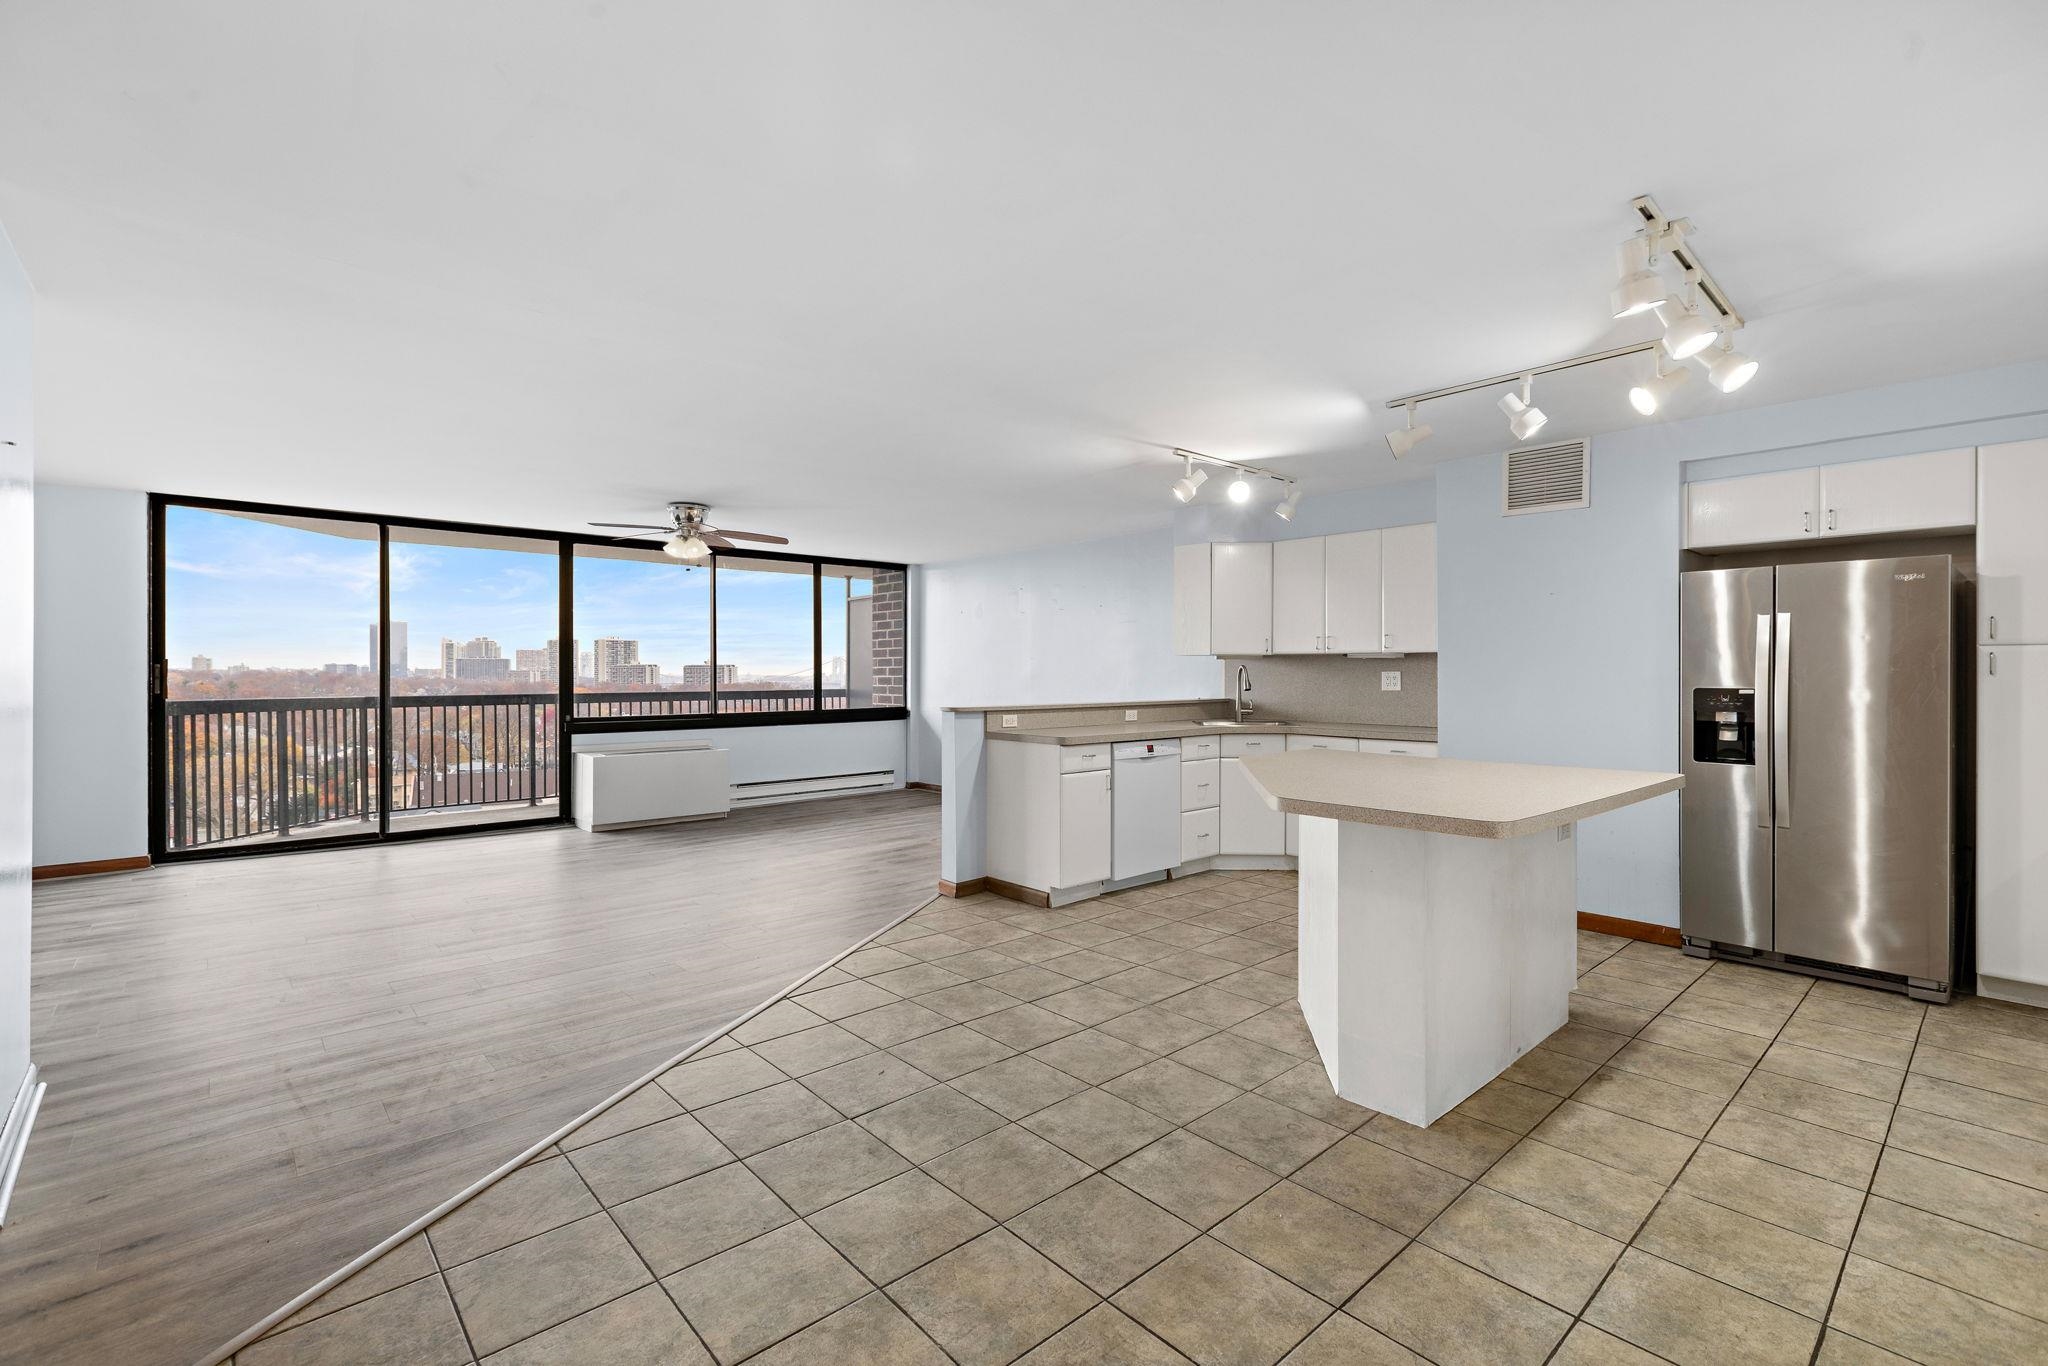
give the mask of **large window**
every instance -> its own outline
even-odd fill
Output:
[[[575,642],[575,717],[580,720],[613,720],[706,715],[711,713],[711,570],[708,564],[685,564],[658,551],[621,545],[577,545],[573,562]]]

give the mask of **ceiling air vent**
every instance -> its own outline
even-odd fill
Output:
[[[1505,454],[1503,464],[1503,516],[1587,507],[1589,503],[1589,470],[1587,446],[1583,440],[1553,445],[1512,450]]]

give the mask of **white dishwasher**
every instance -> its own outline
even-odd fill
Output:
[[[1118,744],[1113,749],[1112,879],[1117,881],[1167,870],[1182,862],[1180,741],[1168,739]]]

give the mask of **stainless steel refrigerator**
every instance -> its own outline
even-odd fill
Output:
[[[1869,981],[1944,1001],[1956,984],[1956,715],[1955,576],[1950,556],[1929,556],[1697,571],[1681,575],[1682,842],[1680,927],[1689,953],[1763,957],[1779,966]]]

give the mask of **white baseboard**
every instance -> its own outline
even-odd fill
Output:
[[[7,1115],[4,1127],[0,1127],[0,1224],[4,1224],[7,1208],[22,1164],[29,1135],[47,1087],[38,1078],[38,1068],[31,1062],[14,1096]]]

